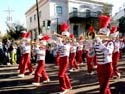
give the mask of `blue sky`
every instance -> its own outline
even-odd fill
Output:
[[[5,25],[6,18],[8,15],[8,13],[4,11],[8,9],[9,6],[11,10],[13,10],[15,11],[10,14],[13,16],[13,22],[20,22],[20,23],[25,25],[23,26],[26,26],[25,13],[34,3],[35,5],[35,1],[37,0],[0,0],[0,32],[1,30],[3,34],[4,33],[6,29],[6,23]],[[125,0],[107,0],[108,2],[113,4],[114,5],[113,10],[113,14],[119,10],[119,6],[120,8],[123,4],[124,1],[125,3]]]
[[[8,15],[8,13],[4,11],[9,9],[8,8],[9,6],[11,10],[14,10],[11,14],[13,18],[13,22],[20,22],[20,23],[25,25],[26,23],[25,17],[25,13],[34,3],[35,5],[36,0],[0,0],[0,32],[1,30],[3,34],[4,33],[6,29],[6,25],[5,22]]]

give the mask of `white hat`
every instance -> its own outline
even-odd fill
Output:
[[[109,35],[114,38],[118,37],[119,33],[118,31]]]
[[[64,35],[68,37],[70,36],[70,33],[67,31],[63,32],[62,31],[62,35]]]
[[[109,36],[110,32],[111,31],[107,28],[101,28],[98,33],[99,34],[100,34],[104,35]]]

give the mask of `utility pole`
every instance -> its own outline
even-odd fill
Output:
[[[39,12],[38,0],[36,0],[36,5],[37,15],[38,27],[38,31],[40,35],[41,32],[40,25]]]
[[[12,23],[12,18],[11,13],[15,11],[11,9],[10,8],[9,6],[7,10],[3,10],[8,13],[7,19],[7,23]]]
[[[59,33],[58,22],[58,17],[57,20],[57,33]]]

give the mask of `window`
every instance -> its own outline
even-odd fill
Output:
[[[41,18],[41,13],[43,12],[39,11],[39,18]]]
[[[62,14],[62,6],[56,6],[56,13],[58,14]]]
[[[30,23],[32,23],[32,17],[30,17]]]
[[[45,27],[45,21],[43,21],[43,27]]]
[[[36,14],[34,14],[34,21],[36,21]]]
[[[73,8],[73,15],[76,16],[79,14],[77,13],[78,11],[78,9],[74,7]]]
[[[77,8],[73,7],[73,12],[77,12],[79,10]]]

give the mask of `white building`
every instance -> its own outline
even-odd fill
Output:
[[[115,12],[115,15],[111,18],[113,19],[112,24],[118,25],[119,23],[119,19],[124,16],[125,18],[125,8],[120,9],[116,14]]]
[[[72,33],[74,33],[77,38],[80,34],[84,34],[85,31],[87,31],[89,26],[92,25],[97,29],[98,27],[98,19],[103,10],[103,6],[106,5],[108,6],[110,11],[112,11],[112,5],[110,4],[105,3],[100,0],[39,0],[39,12],[40,22],[41,32],[44,33],[51,34],[51,31],[56,31],[54,32],[60,33],[60,32],[59,28],[62,23],[65,22],[69,23],[70,27],[69,31]],[[27,27],[28,31],[31,31],[32,39],[37,38],[38,33],[37,14],[36,9],[36,5],[33,5],[26,13],[26,17]],[[51,26],[48,26],[49,25]]]

